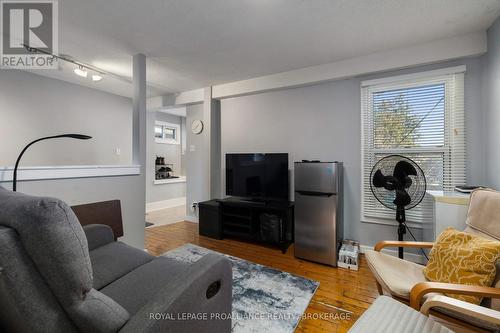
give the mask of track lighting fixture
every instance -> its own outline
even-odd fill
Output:
[[[43,50],[33,47],[28,46],[30,45],[22,44],[28,52],[35,53],[40,53],[50,55],[58,60],[64,61],[78,66],[73,70],[76,75],[86,78],[89,76],[89,72],[92,73],[90,77],[94,83],[100,81],[107,75],[122,80],[129,82],[129,80],[118,75],[108,72],[102,70],[89,64],[86,64],[75,60],[67,56],[53,54]]]

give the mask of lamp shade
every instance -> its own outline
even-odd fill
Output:
[[[61,135],[56,136],[52,137],[48,137],[51,138],[60,138],[64,137],[78,139],[83,140],[87,140],[92,138],[91,136],[80,134],[63,134]]]

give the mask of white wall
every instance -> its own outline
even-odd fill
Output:
[[[489,29],[487,33],[488,37],[488,52],[485,57],[484,68],[483,95],[485,114],[484,122],[485,130],[487,134],[485,151],[486,159],[485,163],[486,169],[486,184],[500,191],[500,17],[495,22]]]
[[[29,142],[40,137],[65,133],[81,133],[91,135],[93,139],[86,141],[67,139],[52,140],[38,143],[23,156],[22,165],[27,166],[56,165],[91,165],[130,164],[132,159],[132,105],[130,99],[62,81],[17,70],[1,70],[0,77],[0,166],[12,166],[21,149]],[[120,148],[122,154],[116,155],[116,148]]]
[[[465,83],[465,92],[468,162],[468,176],[472,184],[484,182],[484,152],[481,148],[483,143],[482,120],[480,105],[481,58],[470,58],[446,63],[355,78],[312,86],[265,93],[222,100],[221,105],[222,129],[222,153],[237,152],[286,152],[290,154],[290,166],[294,167],[292,162],[304,159],[339,160],[344,162],[345,237],[360,240],[362,244],[371,245],[382,239],[396,239],[396,227],[360,222],[361,128],[360,107],[360,84],[362,80],[465,64],[467,68]],[[420,230],[414,231],[420,238]]]

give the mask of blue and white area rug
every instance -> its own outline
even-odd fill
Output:
[[[224,255],[231,261],[233,270],[232,333],[249,332],[288,333],[294,331],[314,294],[319,286],[319,282],[274,269],[231,256]],[[163,256],[176,260],[189,263],[195,262],[207,254],[214,251],[191,244],[186,244],[183,246],[163,254]]]

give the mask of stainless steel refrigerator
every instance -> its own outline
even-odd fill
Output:
[[[294,238],[295,256],[308,260],[333,266],[337,265],[338,250],[343,238],[343,162],[295,162],[294,169],[295,209],[295,219]]]

